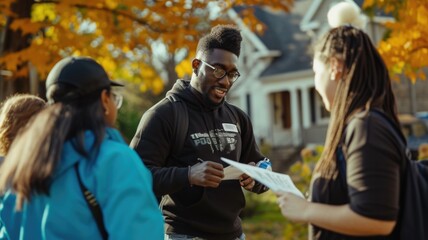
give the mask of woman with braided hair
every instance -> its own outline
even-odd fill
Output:
[[[288,193],[280,194],[278,201],[283,215],[291,220],[310,224],[310,239],[396,239],[396,229],[399,213],[401,166],[402,157],[405,153],[398,138],[403,139],[396,114],[396,106],[387,69],[381,57],[367,34],[354,24],[359,21],[359,8],[351,2],[341,2],[329,11],[329,21],[333,28],[324,36],[316,47],[313,67],[315,74],[315,86],[331,116],[324,150],[315,168],[311,184],[310,201]]]

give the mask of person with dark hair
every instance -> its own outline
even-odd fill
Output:
[[[310,223],[310,239],[397,239],[397,226],[400,210],[400,182],[403,177],[403,161],[406,155],[404,145],[405,139],[400,130],[396,109],[396,105],[386,65],[367,34],[354,24],[354,18],[358,18],[359,8],[352,2],[341,2],[329,11],[329,22],[337,23],[321,40],[315,50],[313,69],[315,73],[315,86],[322,98],[326,108],[331,114],[324,150],[315,168],[311,185],[311,195],[309,201],[289,193],[280,194],[278,201],[283,215],[293,221]]]
[[[112,128],[116,119],[117,111],[122,102],[122,98],[111,87],[123,85],[110,80],[102,66],[92,59],[85,57],[67,57],[57,63],[50,72],[46,81],[47,98],[50,105],[36,116],[14,140],[0,169],[0,191],[4,198],[4,205],[0,212],[11,239],[143,239],[163,239],[163,220],[152,191],[152,180],[150,172],[145,168],[137,154],[125,144],[119,132]]]
[[[223,157],[244,163],[252,164],[264,158],[258,149],[249,117],[241,110],[225,101],[226,95],[240,75],[238,68],[238,60],[242,38],[238,29],[234,26],[220,25],[213,28],[209,34],[200,39],[195,57],[192,61],[193,74],[190,81],[178,80],[168,93],[166,98],[162,100],[143,115],[131,145],[138,153],[153,174],[155,195],[162,199],[160,204],[165,220],[165,239],[245,239],[239,215],[245,205],[245,199],[241,187],[253,192],[260,193],[268,190],[245,174],[240,179],[223,181],[225,164],[219,159]],[[183,145],[177,150],[179,143],[175,139],[182,129],[186,130],[182,136]],[[186,108],[184,113],[173,114],[180,103],[184,103]],[[188,118],[187,125],[176,127],[176,122],[186,122],[177,118]]]

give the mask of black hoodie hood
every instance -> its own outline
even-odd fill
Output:
[[[190,81],[186,80],[178,79],[171,89],[166,94],[166,96],[174,95],[177,96],[188,104],[188,106],[194,109],[197,109],[201,111],[212,111],[220,107],[224,104],[225,98],[219,104],[215,104],[211,102],[208,98],[200,93],[194,88],[190,85]]]

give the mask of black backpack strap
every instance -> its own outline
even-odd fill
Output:
[[[108,234],[105,228],[104,222],[103,219],[103,215],[100,207],[94,195],[84,186],[79,173],[78,168],[78,162],[74,167],[76,173],[80,188],[88,206],[96,222],[98,228],[100,232],[103,239],[108,239]]]
[[[185,141],[187,132],[188,130],[189,119],[187,107],[184,101],[183,101],[177,96],[173,94],[171,94],[166,97],[172,104],[172,106],[175,124],[174,129],[174,145],[172,146],[172,150],[170,154],[170,156],[175,156],[179,154],[180,153]]]
[[[391,131],[394,136],[400,143],[405,150],[405,155],[406,153],[405,159],[412,160],[411,153],[410,149],[407,146],[407,142],[403,134],[398,130],[393,122],[386,114],[381,111],[377,109],[373,109],[373,112],[378,115],[382,117],[387,123],[391,128],[393,130]],[[402,166],[403,170],[404,170],[407,164],[407,161],[403,161],[402,164]]]

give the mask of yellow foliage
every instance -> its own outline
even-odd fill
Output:
[[[148,88],[146,84],[141,84],[140,87],[140,91],[145,92],[149,89]]]
[[[221,14],[215,19],[210,19],[207,4],[217,4],[211,0],[189,1],[154,1],[124,0],[63,0],[46,3],[39,1],[32,1],[32,8],[28,18],[15,18],[8,27],[14,30],[22,30],[23,35],[30,34],[30,45],[21,49],[5,50],[4,54],[0,59],[0,64],[12,71],[16,71],[18,65],[25,66],[27,61],[31,61],[38,70],[42,80],[53,64],[63,57],[68,55],[83,56],[90,56],[98,59],[113,77],[119,77],[128,81],[141,83],[141,90],[145,91],[150,90],[156,93],[163,91],[164,83],[157,71],[150,67],[152,60],[151,46],[154,41],[159,41],[165,44],[169,53],[174,53],[179,49],[195,50],[198,39],[209,29],[210,25],[226,22]],[[278,10],[288,11],[294,0],[273,0],[268,3],[262,0],[249,0],[245,1],[225,0],[223,4],[219,4],[220,12],[224,13],[230,8],[240,4],[262,4]],[[18,0],[1,0],[0,9],[0,25],[4,25],[6,17],[15,15],[10,8],[11,4]],[[263,32],[264,26],[254,18],[254,13],[243,17],[249,26]],[[180,77],[191,73],[190,61],[179,63],[176,69]],[[137,62],[138,67],[132,66],[131,62]]]
[[[375,7],[383,8],[387,12],[391,12],[394,14],[396,21],[386,23],[385,26],[391,30],[390,34],[388,38],[380,42],[379,47],[379,51],[392,74],[400,74],[404,73],[413,83],[418,79],[425,80],[425,74],[419,71],[422,68],[428,66],[428,41],[425,39],[428,34],[428,1],[424,0],[391,0],[387,1],[383,0],[364,0],[364,8]]]
[[[417,18],[418,24],[423,25],[427,25],[428,23],[428,13],[427,6],[422,5],[418,7],[417,12]]]
[[[192,73],[191,59],[188,59],[186,58],[178,64],[177,65],[175,68],[176,71],[179,78],[184,78],[184,76],[190,76]]]
[[[53,21],[57,16],[55,12],[55,4],[50,3],[46,3],[44,4],[39,4],[33,5],[31,17],[31,20],[34,22]]]
[[[33,22],[32,23],[31,19],[15,19],[10,26],[10,27],[12,30],[16,30],[20,29],[22,31],[23,35],[30,34],[34,34],[38,32],[44,25],[43,23]]]
[[[118,2],[115,0],[105,0],[105,3],[107,7],[111,9],[115,9],[118,5]]]
[[[0,16],[0,27],[4,27],[6,25],[7,19],[5,16]]]
[[[164,84],[162,79],[158,77],[154,79],[152,85],[152,89],[153,93],[157,95],[158,94],[160,94],[164,89]]]
[[[367,8],[372,6],[376,3],[375,2],[374,0],[365,0],[363,4],[363,8]]]
[[[115,70],[117,68],[117,64],[116,63],[113,59],[105,57],[102,57],[97,59],[100,64],[105,68],[107,72],[111,72]]]

